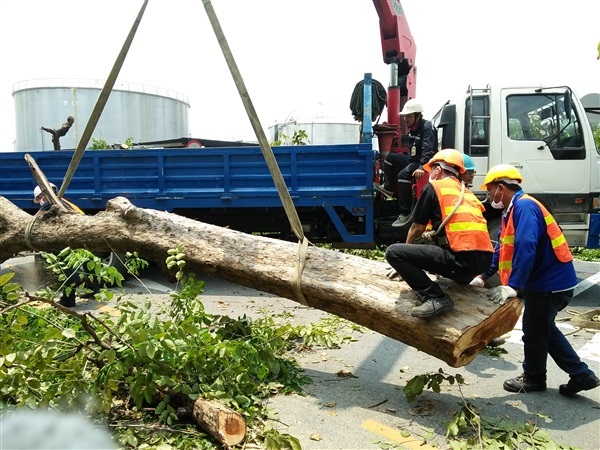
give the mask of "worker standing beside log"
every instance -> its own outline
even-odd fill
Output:
[[[461,283],[469,283],[476,274],[480,273],[491,265],[493,252],[486,221],[483,216],[484,207],[478,199],[459,181],[458,176],[466,171],[461,153],[453,149],[445,149],[434,155],[424,167],[429,173],[429,183],[425,185],[412,213],[413,222],[409,230],[405,244],[393,244],[386,250],[386,259],[391,266],[418,295],[422,301],[422,305],[412,308],[411,315],[415,317],[432,317],[453,308],[454,304],[450,297],[441,289],[440,285],[432,280],[425,271],[443,276]],[[425,231],[429,222],[433,223],[433,231]]]
[[[90,280],[84,269],[80,268],[76,270],[68,270],[65,274],[66,280],[63,284],[64,288],[62,294],[59,304],[66,307],[72,307],[76,306],[76,291],[74,287],[67,285],[67,281],[75,282],[79,281],[89,289],[91,290],[91,295],[96,293],[100,290],[100,285],[96,279]],[[36,216],[46,213],[52,206],[38,185],[34,190],[34,203],[39,204],[41,208],[37,211]],[[61,198],[60,201],[68,210],[83,215],[84,213],[79,207],[65,199]],[[54,183],[48,183],[56,195],[58,192],[58,188]]]
[[[503,164],[490,168],[480,189],[487,189],[493,208],[504,209],[499,237],[492,265],[488,271],[472,280],[471,284],[481,283],[498,271],[502,285],[491,290],[489,294],[491,300],[502,304],[509,298],[519,296],[524,304],[522,323],[524,349],[523,374],[515,378],[506,380],[503,385],[504,389],[510,392],[546,391],[547,358],[549,354],[561,369],[570,375],[569,383],[558,386],[561,395],[573,396],[580,391],[587,390],[600,386],[600,380],[579,357],[555,323],[556,314],[569,304],[578,281],[573,263],[573,258],[564,235],[552,215],[539,201],[523,192],[519,184],[523,182],[521,174],[514,166]]]

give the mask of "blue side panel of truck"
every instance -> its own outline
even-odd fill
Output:
[[[259,147],[86,151],[64,196],[86,211],[104,210],[107,200],[122,195],[139,207],[170,211],[186,210],[190,211],[208,208],[275,208],[282,207],[278,192]],[[376,154],[369,143],[328,146],[303,146],[273,147],[274,153],[285,182],[296,208],[324,208],[344,241],[351,243],[374,243],[374,213],[372,179]],[[0,153],[0,194],[24,210],[33,211],[36,207],[32,200],[32,193],[36,184],[22,153]],[[72,157],[73,151],[29,152],[50,181],[60,186]],[[347,230],[339,213],[341,209],[364,222],[364,229],[358,234]]]

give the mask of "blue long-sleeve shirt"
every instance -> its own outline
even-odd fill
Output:
[[[514,252],[512,260],[512,270],[509,278],[508,285],[516,290],[525,290],[537,292],[551,292],[567,290],[575,287],[578,281],[574,267],[572,262],[563,263],[558,260],[551,245],[542,211],[534,201],[526,198],[518,200],[525,193],[521,190],[515,194],[507,211],[503,216],[501,232],[508,220],[508,215],[512,213],[512,217],[515,230]],[[487,278],[497,272],[499,255],[499,242],[497,243],[491,267],[483,276]]]

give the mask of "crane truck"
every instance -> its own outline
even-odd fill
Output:
[[[576,94],[567,86],[544,87],[540,86],[486,87],[481,89],[467,88],[462,97],[445,103],[432,120],[438,131],[439,148],[454,148],[471,156],[477,168],[474,192],[484,198],[478,187],[488,169],[501,162],[515,165],[524,175],[523,189],[546,204],[556,217],[570,245],[600,248],[600,156],[585,109]],[[272,179],[258,147],[86,151],[65,195],[89,214],[103,210],[108,199],[123,195],[137,206],[170,211],[217,225],[288,239],[294,238]],[[404,236],[390,225],[398,214],[396,202],[387,200],[373,190],[373,181],[387,152],[408,150],[402,147],[402,136],[406,132],[398,114],[404,103],[416,94],[415,43],[399,0],[373,0],[380,24],[383,61],[391,67],[387,99],[387,122],[373,129],[380,145],[377,150],[369,143],[275,147],[274,153],[308,238],[314,242],[328,242],[338,246],[369,247],[403,240]],[[22,152],[0,152],[0,194],[26,211],[35,211],[32,195],[35,185]],[[30,152],[50,181],[60,185],[72,156],[72,151]],[[499,225],[498,213],[490,208],[486,213],[491,235]]]

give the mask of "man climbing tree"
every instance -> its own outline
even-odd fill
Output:
[[[52,129],[44,127],[41,127],[42,130],[52,134],[52,142],[54,146],[54,150],[60,150],[60,137],[66,135],[69,130],[74,123],[74,119],[72,116],[68,116],[65,123],[62,124],[61,128],[57,129]]]

